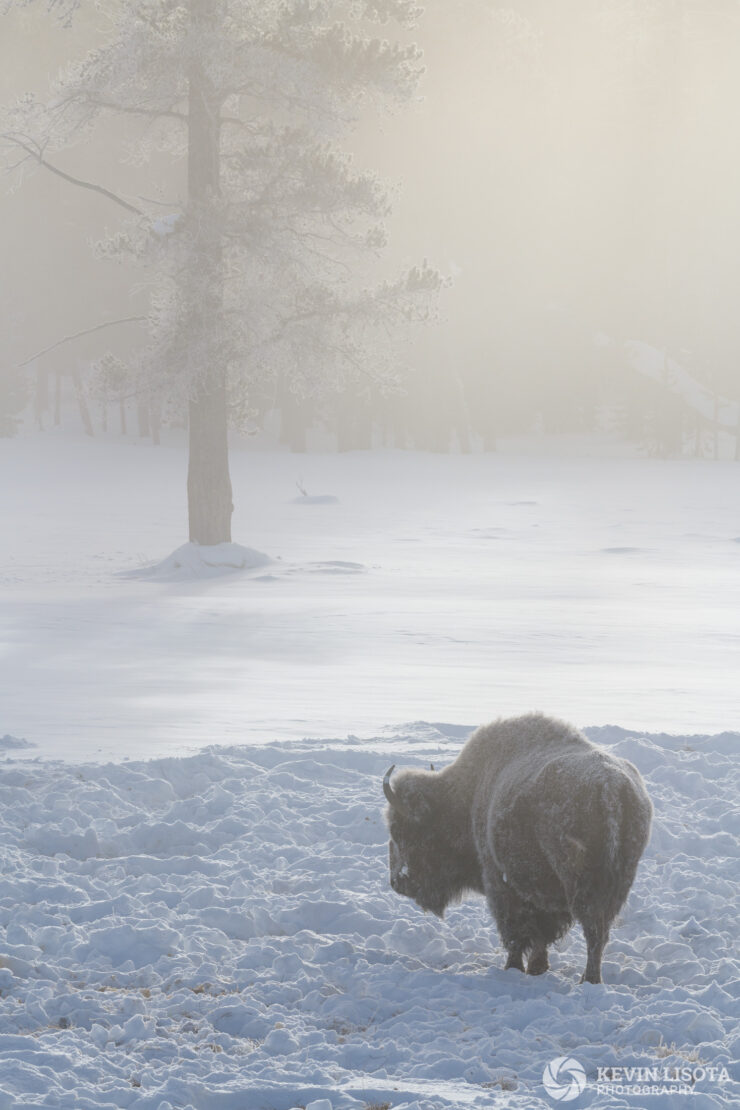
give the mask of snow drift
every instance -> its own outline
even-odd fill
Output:
[[[427,1110],[510,1105],[525,1110],[554,1105],[542,1086],[543,1071],[551,1060],[570,1055],[582,1064],[588,1084],[577,1106],[684,1108],[686,1096],[667,1091],[647,1100],[597,1093],[598,1067],[728,1067],[738,1052],[735,883],[738,875],[736,734],[713,738],[645,737],[610,728],[590,731],[592,738],[640,766],[656,807],[654,834],[604,960],[605,985],[578,985],[585,947],[575,929],[553,952],[553,971],[536,979],[502,969],[495,932],[482,899],[466,901],[440,923],[397,899],[388,886],[381,777],[389,761],[389,739],[210,750],[193,757],[96,766],[43,763],[12,749],[0,766],[0,921],[5,931],[0,956],[0,1106],[151,1110],[284,1110],[325,1098],[333,1110],[362,1110],[372,1103]],[[393,757],[409,765],[443,764],[460,747],[459,729],[413,727],[393,743]],[[729,1105],[740,1096],[738,1084],[703,1081],[690,1101],[695,1110]]]

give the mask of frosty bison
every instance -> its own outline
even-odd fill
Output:
[[[508,956],[506,967],[524,970],[523,957],[528,956],[527,973],[537,975],[549,969],[547,946],[565,934],[575,919],[582,925],[587,944],[587,965],[581,981],[601,982],[601,960],[611,924],[626,899],[650,831],[652,807],[639,771],[629,762],[600,750],[573,726],[537,713],[483,725],[473,733],[454,762],[439,773],[413,770],[398,772],[391,786],[392,766],[382,782],[388,805],[390,882],[393,890],[442,917],[447,906],[468,891],[484,893]]]

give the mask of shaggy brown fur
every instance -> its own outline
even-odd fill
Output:
[[[639,771],[628,761],[610,756],[570,725],[539,713],[484,725],[471,736],[455,761],[441,772],[402,770],[385,789],[392,799],[386,811],[390,834],[389,854],[391,887],[439,916],[467,891],[478,891],[486,896],[508,958],[506,966],[524,970],[524,957],[528,957],[527,973],[540,974],[548,969],[547,947],[578,921],[583,927],[588,953],[584,980],[600,983],[602,954],[612,923],[627,897],[650,832],[652,807]]]

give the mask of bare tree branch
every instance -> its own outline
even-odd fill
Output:
[[[184,124],[188,124],[188,114],[184,111],[178,111],[174,106],[164,107],[151,107],[133,104],[128,105],[114,101],[105,100],[95,96],[89,95],[83,100],[79,97],[69,98],[75,102],[82,103],[89,107],[117,113],[136,115],[153,119],[173,119]],[[247,122],[236,116],[220,116],[220,122],[237,126],[241,128],[250,128]]]
[[[187,114],[171,107],[165,108],[151,108],[141,105],[126,105],[112,101],[108,101],[88,95],[82,102],[87,106],[116,113],[129,114],[156,119],[161,118],[174,119],[186,124],[188,120]]]
[[[44,355],[67,343],[77,339],[114,326],[136,322],[142,322],[146,320],[147,316],[134,316],[110,321],[107,321],[76,333],[72,335],[66,336],[40,351],[29,357],[19,364],[21,368],[28,365]]]
[[[140,216],[144,215],[143,211],[106,188],[98,184],[81,179],[69,174],[52,164],[44,157],[43,150],[29,138],[12,133],[3,133],[2,138],[6,141],[22,149],[39,164],[51,172],[74,185],[99,193],[126,210]]]

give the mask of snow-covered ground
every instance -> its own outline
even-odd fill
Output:
[[[314,1110],[555,1106],[541,1079],[551,1060],[574,1057],[589,1081],[571,1107],[720,1108],[740,1103],[738,1076],[738,683],[740,653],[740,465],[689,461],[669,463],[574,452],[558,459],[532,449],[469,458],[384,453],[304,457],[247,451],[234,453],[235,539],[273,560],[230,575],[192,579],[181,555],[156,576],[130,575],[178,548],[184,537],[183,450],[30,436],[0,443],[2,687],[0,738],[0,1107],[39,1106],[81,1110],[286,1110],[315,1103]],[[479,721],[537,708],[565,716],[641,768],[656,806],[655,833],[605,956],[605,985],[579,985],[585,950],[577,928],[558,945],[549,973],[537,979],[507,971],[485,904],[471,898],[439,923],[388,889],[381,777],[389,764],[445,764]],[[623,1093],[624,1075],[598,1089],[599,1068],[668,1068],[659,1094]],[[683,1068],[694,1094],[670,1081]]]
[[[4,694],[0,730],[33,741],[39,754],[80,759],[195,752],[207,744],[369,734],[409,719],[469,724],[539,708],[585,725],[610,723],[656,731],[715,733],[737,725],[740,638],[740,466],[730,463],[567,456],[515,452],[467,457],[380,453],[323,456],[235,451],[232,464],[235,499],[234,539],[273,558],[273,565],[207,581],[126,579],[117,574],[164,558],[186,539],[183,449],[75,441],[51,436],[0,441],[0,606]]]
[[[503,969],[504,958],[482,899],[466,901],[439,923],[389,891],[381,780],[391,753],[398,764],[444,764],[460,746],[458,731],[410,725],[402,735],[338,744],[289,742],[259,747],[218,748],[190,757],[100,765],[26,761],[18,748],[0,766],[1,832],[0,927],[0,1106],[149,1110],[285,1110],[323,1099],[335,1110],[381,1105],[432,1110],[503,1106],[526,1110],[556,1105],[542,1087],[543,1070],[552,1059],[571,1055],[583,1066],[590,1083],[572,1106],[698,1108],[738,1105],[740,1084],[718,1080],[724,1066],[731,1078],[738,1049],[737,958],[738,793],[737,734],[711,738],[635,737],[614,728],[592,731],[592,737],[640,765],[657,808],[653,839],[606,954],[603,985],[578,984],[586,957],[580,932],[574,930],[555,951],[552,971],[537,979]],[[598,1092],[598,1068],[668,1068],[658,1097]],[[671,1081],[675,1068],[691,1069],[697,1094]]]

